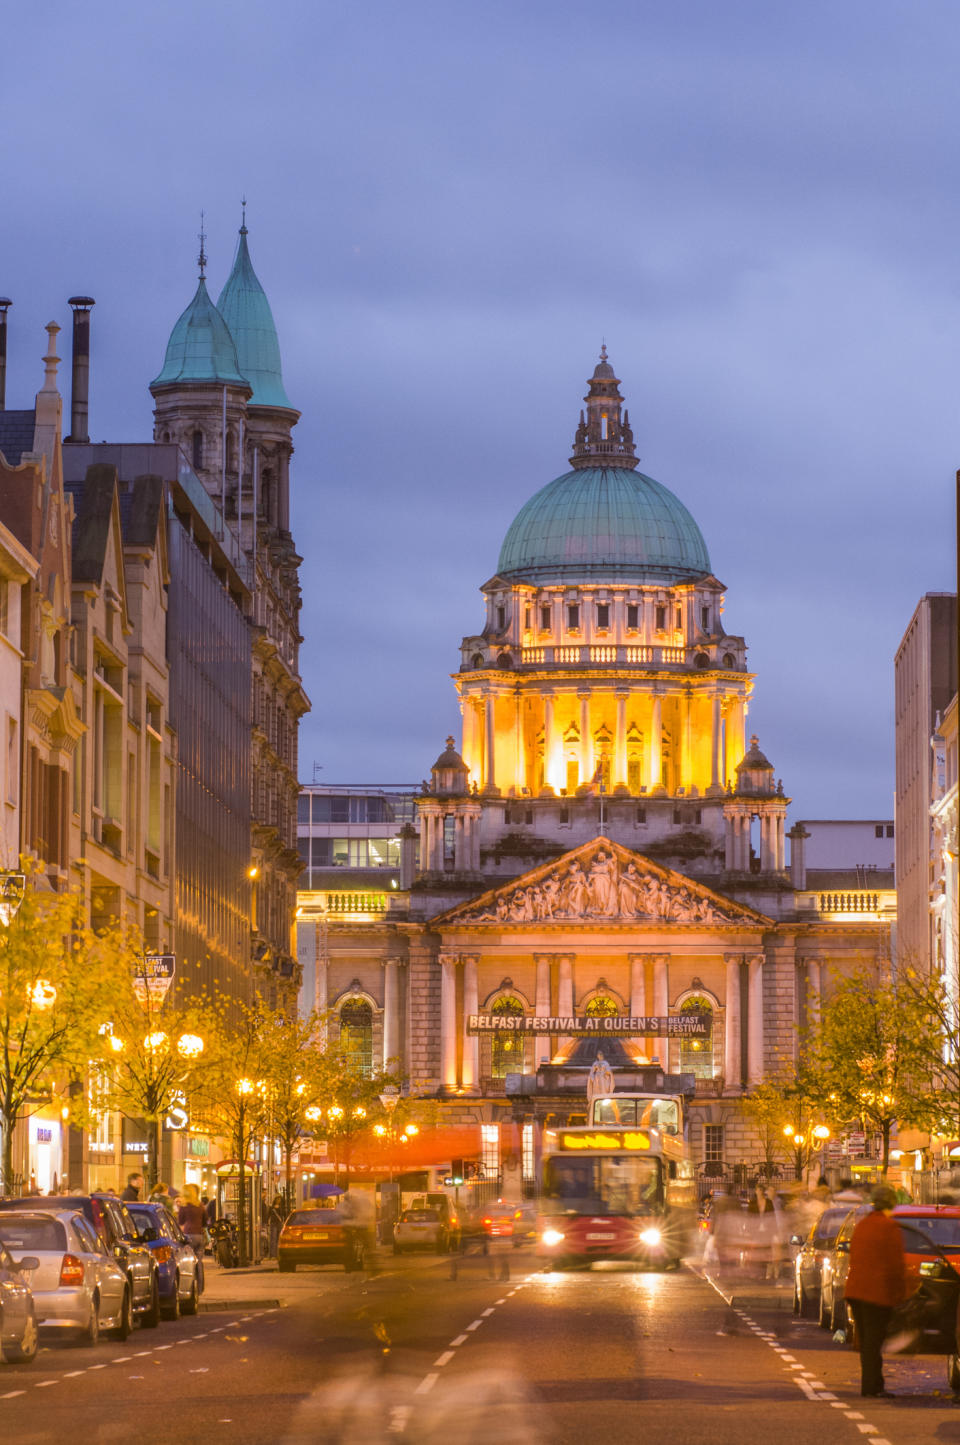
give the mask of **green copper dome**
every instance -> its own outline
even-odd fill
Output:
[[[211,300],[202,275],[196,292],[190,304],[178,319],[168,341],[163,369],[150,387],[191,382],[210,382],[229,385],[244,386],[248,384],[239,367],[237,349],[227,324]]]
[[[247,227],[242,225],[233,268],[218,300],[218,309],[235,340],[240,368],[254,389],[249,405],[292,409],[283,384],[279,344],[269,303],[250,261],[247,243]]]
[[[624,465],[586,466],[582,464],[538,491],[522,508],[506,533],[497,568],[498,575],[541,584],[577,584],[604,581],[672,584],[710,574],[711,568],[705,541],[691,514],[672,493],[653,479]]]

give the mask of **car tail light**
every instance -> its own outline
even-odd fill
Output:
[[[172,1247],[164,1245],[153,1251],[154,1256],[159,1263],[169,1263],[174,1257]]]
[[[283,1237],[285,1241],[297,1240],[301,1239],[303,1231],[302,1226],[292,1226],[283,1229]]]
[[[59,1283],[61,1287],[82,1285],[84,1281],[84,1266],[82,1261],[72,1254],[65,1254],[62,1259]]]

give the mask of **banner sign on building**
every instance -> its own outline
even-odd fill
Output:
[[[706,1015],[692,1013],[669,1016],[537,1016],[482,1013],[468,1015],[467,1033],[472,1035],[493,1033],[538,1034],[595,1037],[618,1035],[631,1036],[666,1036],[699,1039],[709,1038],[710,1018]]]
[[[141,1006],[160,1004],[164,1001],[175,974],[175,954],[147,954],[137,963],[133,983],[135,992]]]

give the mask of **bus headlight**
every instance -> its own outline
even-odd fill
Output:
[[[544,1245],[548,1247],[553,1247],[561,1243],[564,1239],[564,1234],[552,1228],[546,1228],[541,1236],[541,1240]]]
[[[649,1247],[655,1247],[660,1245],[662,1241],[661,1231],[654,1227],[649,1227],[640,1233],[640,1242]]]

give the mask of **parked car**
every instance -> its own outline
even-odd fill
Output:
[[[437,1253],[446,1253],[450,1247],[450,1236],[437,1209],[430,1208],[409,1208],[402,1211],[394,1228],[393,1254],[397,1255],[417,1249],[430,1249]]]
[[[845,1299],[845,1285],[849,1267],[850,1243],[854,1229],[859,1220],[871,1211],[871,1205],[864,1204],[850,1208],[838,1232],[832,1248],[826,1252],[822,1265],[819,1316],[819,1325],[832,1331],[848,1329],[848,1315]]]
[[[0,1358],[17,1363],[29,1363],[34,1359],[38,1348],[38,1331],[35,1306],[29,1280],[30,1272],[40,1264],[36,1256],[24,1256],[19,1262],[15,1261],[4,1245],[0,1243]]]
[[[918,1283],[921,1277],[931,1275],[935,1263],[943,1256],[955,1269],[960,1270],[960,1205],[897,1205],[891,1215],[901,1227],[908,1271],[911,1276],[911,1285]]]
[[[145,1328],[157,1327],[161,1319],[158,1265],[147,1246],[140,1243],[136,1226],[125,1204],[114,1196],[99,1194],[72,1194],[56,1197],[44,1196],[0,1199],[0,1211],[37,1211],[53,1215],[66,1211],[80,1213],[94,1229],[126,1276],[130,1286],[133,1311]]]
[[[98,1235],[82,1215],[70,1210],[54,1213],[20,1210],[0,1213],[0,1240],[21,1265],[26,1257],[36,1257],[37,1265],[29,1275],[39,1329],[68,1335],[75,1343],[96,1344],[103,1329],[123,1341],[133,1328],[131,1292],[127,1276],[109,1253]]]
[[[453,1199],[447,1194],[441,1191],[432,1191],[425,1194],[415,1196],[407,1201],[406,1209],[433,1209],[437,1212],[448,1238],[448,1243],[451,1250],[459,1248],[461,1235],[461,1222]]]
[[[807,1318],[819,1317],[823,1263],[834,1244],[841,1227],[851,1211],[852,1205],[846,1205],[826,1207],[813,1225],[799,1248],[794,1261],[794,1313]]]
[[[347,1272],[364,1268],[367,1230],[357,1224],[355,1216],[349,1211],[340,1208],[296,1209],[285,1222],[278,1238],[278,1267],[281,1272],[294,1271],[298,1264],[342,1264]]]
[[[164,1318],[176,1319],[180,1314],[195,1315],[199,1308],[199,1300],[204,1288],[203,1264],[194,1247],[187,1239],[180,1226],[161,1204],[130,1202],[127,1207],[137,1228],[140,1241],[147,1245],[158,1265],[161,1308]]]

